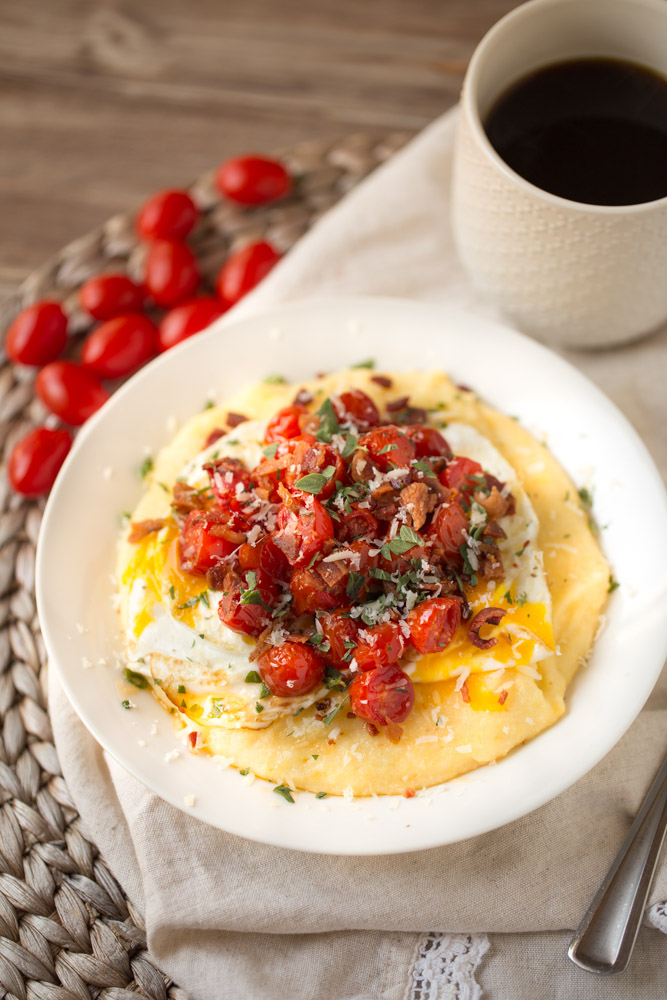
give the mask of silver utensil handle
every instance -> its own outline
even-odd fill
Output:
[[[667,761],[666,757],[643,802],[624,843],[570,943],[567,956],[577,965],[587,971],[600,974],[621,972],[627,967],[637,936],[667,829]]]

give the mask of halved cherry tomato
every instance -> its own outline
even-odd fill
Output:
[[[306,407],[296,404],[284,408],[277,412],[269,421],[267,425],[265,439],[267,443],[272,443],[297,437],[301,434],[299,419],[307,412]]]
[[[41,369],[35,381],[35,391],[47,408],[67,423],[77,426],[82,424],[107,401],[109,394],[96,376],[85,368],[73,362],[62,360],[51,362]]]
[[[418,605],[410,611],[407,617],[407,622],[410,628],[410,641],[417,650],[424,655],[440,652],[450,643],[461,620],[461,602],[454,598],[446,597],[428,599]]]
[[[396,622],[385,622],[367,629],[361,629],[358,644],[354,652],[354,658],[360,670],[365,671],[395,663],[402,655],[405,649],[406,642],[400,627]]]
[[[484,477],[483,467],[477,462],[466,457],[456,456],[441,473],[439,478],[442,483],[452,489],[456,489],[465,494],[477,491],[481,485],[469,477]]]
[[[205,466],[214,492],[216,496],[226,508],[239,512],[242,508],[239,499],[239,494],[246,493],[251,489],[251,475],[239,459],[223,458]]]
[[[237,533],[231,525],[228,513],[213,511],[200,511],[196,510],[189,513],[181,530],[179,538],[179,564],[181,569],[187,573],[203,575],[221,560],[239,547],[240,541]]]
[[[277,161],[257,155],[245,155],[228,160],[221,164],[216,173],[216,181],[220,192],[235,202],[246,205],[259,205],[287,196],[291,187],[291,178],[282,164]]]
[[[290,494],[280,485],[280,494],[284,501],[277,518],[279,530],[274,534],[274,541],[285,555],[290,565],[295,567],[307,565],[314,556],[321,551],[324,544],[333,538],[334,533],[332,520],[323,505],[313,496],[300,492]]]
[[[268,650],[259,657],[258,664],[262,678],[273,694],[283,697],[294,697],[304,695],[312,691],[321,684],[324,673],[324,662],[309,643],[286,642]]]
[[[363,538],[376,538],[379,530],[379,523],[369,509],[361,507],[357,504],[351,504],[350,510],[340,515],[340,520],[334,524],[336,536],[339,541],[350,541]]]
[[[417,531],[416,534],[421,539],[405,552],[395,553],[389,547],[388,554],[386,548],[381,554],[379,558],[380,567],[386,571],[392,573],[398,572],[403,573],[410,569],[415,560],[420,561],[425,558],[426,550],[421,535]]]
[[[17,442],[11,453],[8,464],[8,475],[11,486],[17,492],[29,497],[35,497],[47,492],[51,488],[72,444],[72,436],[68,431],[61,429],[51,429],[39,426],[31,431]]]
[[[260,570],[256,570],[255,575],[254,588],[249,585],[246,572],[243,580],[236,583],[227,592],[223,592],[218,608],[218,616],[224,625],[236,632],[257,638],[273,620],[271,609],[277,601],[279,592],[275,583]]]
[[[450,558],[459,557],[459,548],[465,541],[464,533],[468,528],[468,520],[459,502],[454,499],[449,502],[445,502],[436,510],[429,533],[433,533],[441,545],[446,556]]]
[[[198,288],[200,278],[196,258],[188,246],[174,239],[156,239],[150,245],[145,263],[145,283],[156,304],[166,308],[170,308],[192,297]]]
[[[204,329],[210,325],[226,311],[224,304],[217,298],[210,296],[203,296],[175,307],[162,318],[159,325],[159,349],[163,352]]]
[[[416,455],[415,446],[407,435],[394,426],[382,426],[362,435],[359,440],[359,445],[366,448],[380,468],[385,471],[393,467],[408,468]]]
[[[343,392],[332,401],[339,420],[343,422],[350,421],[361,430],[365,431],[380,424],[380,414],[373,400],[360,389],[354,389]]]
[[[316,493],[317,497],[321,500],[327,499],[334,491],[336,487],[336,482],[344,481],[345,473],[344,464],[339,452],[330,445],[315,441],[311,444],[306,440],[301,439],[295,445],[285,469],[284,481],[289,488],[296,486],[301,479],[312,474],[326,474],[326,479]]]
[[[140,313],[129,313],[111,319],[101,324],[90,333],[84,342],[81,353],[82,365],[104,378],[119,378],[130,374],[155,355],[157,348],[157,328],[149,318]]]
[[[67,318],[59,302],[48,300],[42,300],[22,310],[13,321],[8,329],[5,341],[5,351],[9,359],[16,363],[35,366],[41,366],[56,358],[65,346],[67,338]]]
[[[417,457],[421,458],[449,456],[452,454],[451,450],[446,440],[441,433],[437,429],[423,425],[409,425],[404,428],[405,432],[410,438],[415,446]]]
[[[141,207],[136,218],[136,227],[140,236],[145,239],[165,238],[184,239],[190,232],[196,223],[199,213],[192,199],[185,190],[169,189],[157,193],[149,198]]]
[[[320,655],[330,664],[340,670],[348,668],[356,646],[358,642],[358,625],[354,619],[338,611],[334,611],[320,616],[319,620],[322,626],[324,636],[329,646],[328,650],[320,651]]]
[[[216,290],[222,301],[229,306],[234,304],[255,287],[269,272],[282,257],[267,241],[259,241],[250,244],[230,255],[223,265],[217,277]]]
[[[101,320],[106,320],[124,313],[140,311],[143,307],[144,301],[144,291],[125,274],[109,273],[95,276],[84,283],[79,291],[79,302],[83,310],[95,318]]]
[[[267,535],[252,546],[247,543],[242,544],[238,552],[240,565],[243,570],[254,570],[261,569],[269,578],[279,581],[284,581],[289,573],[289,566],[283,552],[276,546],[272,538]]]
[[[316,612],[332,610],[349,604],[349,600],[346,595],[346,587],[349,576],[349,570],[341,569],[340,574],[336,576],[334,582],[330,582],[320,575],[320,569],[328,569],[320,561],[311,566],[298,567],[294,569],[290,582],[290,588],[293,595],[293,605],[296,615],[311,614]],[[334,567],[328,567],[331,571]]]
[[[349,691],[351,709],[357,716],[380,726],[403,722],[411,711],[414,701],[414,688],[409,677],[394,664],[363,672],[355,678],[350,686]]]

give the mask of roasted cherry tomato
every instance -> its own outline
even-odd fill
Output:
[[[251,487],[251,475],[240,460],[229,458],[222,458],[206,466],[214,493],[220,502],[227,508],[237,512],[241,512],[241,503],[239,499],[239,494],[248,493]]]
[[[273,694],[282,697],[296,697],[310,693],[322,683],[324,672],[324,662],[309,643],[286,642],[268,650],[259,657],[258,664],[262,678]]]
[[[333,402],[338,418],[342,422],[353,422],[361,431],[365,431],[380,424],[379,411],[371,398],[361,390],[353,389],[341,393]]]
[[[452,452],[445,438],[437,429],[423,425],[409,425],[404,428],[405,432],[413,443],[416,449],[417,458],[421,458],[451,456]]]
[[[297,567],[307,565],[315,555],[321,551],[324,544],[333,538],[334,533],[332,520],[323,505],[313,496],[301,492],[290,494],[281,485],[280,489],[283,503],[278,514],[278,530],[274,535],[274,541],[285,555],[290,565]]]
[[[268,422],[265,437],[266,442],[271,443],[278,442],[287,439],[295,438],[301,434],[299,420],[307,411],[305,407],[297,404],[295,404],[279,410]]]
[[[51,429],[39,426],[20,439],[11,452],[8,464],[8,475],[10,484],[15,491],[29,497],[39,496],[51,488],[72,444],[72,438],[69,432],[62,429]]]
[[[430,530],[439,542],[448,558],[460,557],[459,548],[465,541],[465,532],[468,528],[468,519],[460,504],[455,499],[442,504],[435,512]]]
[[[144,300],[144,291],[125,274],[109,273],[96,276],[85,282],[79,291],[79,302],[83,310],[98,320],[106,320],[124,313],[133,312],[138,312],[143,308]]]
[[[140,236],[145,239],[184,239],[193,228],[198,218],[198,211],[191,197],[183,190],[172,189],[159,192],[148,199],[139,210],[136,219],[136,227]]]
[[[84,342],[81,353],[81,360],[84,366],[104,378],[119,378],[130,374],[155,355],[157,348],[157,329],[154,323],[141,313],[129,313],[111,319],[101,324],[90,333]]]
[[[365,671],[395,663],[402,655],[405,649],[406,642],[400,626],[395,622],[387,622],[365,629],[361,629],[359,633],[359,641],[354,653],[354,658],[360,670]]]
[[[335,522],[334,526],[337,539],[341,541],[351,541],[363,538],[365,539],[378,537],[379,523],[369,509],[361,507],[357,504],[351,504],[350,510],[340,515],[340,520]]]
[[[336,483],[344,480],[345,472],[344,464],[339,452],[330,445],[315,441],[311,444],[306,440],[299,440],[291,453],[285,472],[284,481],[289,488],[295,487],[299,488],[298,482],[311,474],[325,475],[324,481],[320,480],[314,483],[312,492],[321,500],[327,499],[335,491]]]
[[[481,484],[472,478],[484,478],[484,472],[482,466],[477,462],[468,458],[457,456],[449,463],[440,475],[440,481],[445,485],[462,493],[472,493],[478,490]]]
[[[319,650],[324,659],[331,665],[340,670],[348,668],[358,642],[358,635],[359,629],[356,621],[347,615],[337,611],[333,611],[319,617],[325,639],[329,646],[329,650]]]
[[[236,550],[243,539],[230,523],[229,515],[223,512],[195,510],[189,513],[181,530],[179,540],[179,565],[184,572],[203,575],[222,559]]]
[[[294,612],[298,615],[306,613],[310,614],[320,611],[332,610],[350,603],[345,592],[350,571],[342,566],[335,566],[318,561],[312,566],[297,567],[293,572],[290,583],[290,588],[293,595]]]
[[[73,362],[62,360],[52,362],[41,369],[35,381],[35,391],[46,407],[67,423],[77,426],[82,424],[107,401],[109,394],[96,376],[85,368]]]
[[[5,340],[5,351],[9,359],[16,363],[35,366],[41,366],[55,359],[61,352],[65,346],[67,338],[67,318],[59,302],[48,300],[42,300],[22,310],[10,325]]]
[[[265,157],[254,155],[245,155],[228,160],[221,164],[216,173],[216,182],[221,193],[235,202],[246,205],[261,205],[284,197],[289,193],[291,186],[291,178],[281,163]]]
[[[238,582],[222,595],[218,608],[218,615],[222,623],[235,632],[255,637],[259,636],[273,621],[271,609],[277,601],[279,592],[276,584],[260,570],[256,570],[255,575],[254,586],[250,586],[247,572],[243,582]]]
[[[167,313],[160,322],[159,329],[159,349],[163,352],[204,329],[210,325],[226,311],[224,304],[218,299],[211,296],[203,296],[177,306]]]
[[[409,612],[407,620],[410,630],[410,640],[413,646],[423,655],[440,652],[449,645],[461,620],[461,602],[454,598],[446,597],[428,599],[418,605]]]
[[[196,291],[200,280],[196,259],[192,251],[185,244],[172,239],[157,239],[150,244],[145,264],[145,284],[156,304],[166,308],[170,308],[192,297]]]
[[[409,677],[394,664],[363,672],[355,678],[349,688],[350,706],[355,715],[379,726],[401,723],[408,717],[414,702],[414,688]]]
[[[405,433],[394,426],[384,426],[375,429],[361,436],[359,440],[359,445],[366,448],[380,468],[385,472],[393,467],[408,468],[416,455],[415,445]]]
[[[264,574],[273,580],[284,581],[289,573],[289,566],[283,552],[275,544],[272,538],[267,535],[251,546],[247,543],[242,544],[238,552],[240,565],[243,570],[254,570],[261,569]]]
[[[216,283],[216,290],[223,303],[229,306],[233,305],[249,292],[264,278],[280,259],[281,255],[266,241],[259,241],[248,245],[230,255],[221,268]]]
[[[416,534],[420,540],[405,552],[393,552],[390,546],[388,550],[383,547],[379,560],[380,567],[386,571],[392,573],[398,572],[403,573],[412,568],[415,560],[420,562],[425,558],[426,550],[421,536],[417,531]]]

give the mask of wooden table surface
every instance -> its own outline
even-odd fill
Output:
[[[517,0],[131,0],[0,0],[0,296],[7,293],[54,251],[119,211],[131,210],[155,189],[183,184],[227,157],[245,151],[266,151],[301,139],[338,136],[365,129],[420,128],[456,101],[467,62],[480,36]]]

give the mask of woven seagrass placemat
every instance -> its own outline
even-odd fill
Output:
[[[5,465],[14,443],[47,415],[33,392],[34,370],[11,367],[0,352],[0,717],[0,996],[25,1000],[130,1000],[138,994],[157,1000],[185,1000],[185,993],[156,969],[147,953],[143,921],[114,878],[84,828],[62,777],[47,712],[46,657],[35,608],[34,585],[35,549],[45,500],[28,501],[9,490]],[[295,178],[292,195],[280,203],[247,210],[221,200],[210,170],[189,188],[203,215],[189,241],[198,258],[205,285],[210,286],[227,254],[243,243],[265,237],[281,251],[287,251],[331,205],[411,138],[405,131],[386,134],[353,134],[335,142],[305,142],[277,153]],[[45,297],[61,299],[70,317],[71,356],[92,321],[77,308],[77,289],[87,278],[107,270],[122,271],[141,279],[144,248],[135,235],[132,215],[119,215],[108,220],[102,227],[72,242],[27,278],[17,293],[0,306],[0,345],[10,322],[21,308]]]

